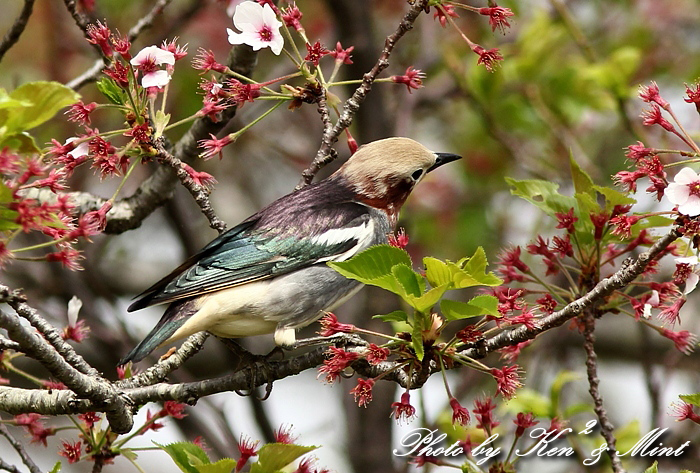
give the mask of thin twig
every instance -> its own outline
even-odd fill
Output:
[[[15,20],[11,27],[5,35],[0,43],[0,62],[1,62],[5,54],[10,48],[16,44],[25,28],[32,13],[35,0],[24,0],[24,5],[19,15]]]
[[[67,363],[84,374],[90,376],[100,377],[100,375],[98,371],[87,363],[81,356],[76,353],[72,346],[63,340],[60,333],[30,306],[24,302],[25,297],[16,291],[11,291],[8,286],[0,285],[0,301],[5,302],[15,310],[17,314],[28,320],[33,327],[39,331],[45,340],[49,342],[56,351]]]
[[[608,447],[606,451],[611,460],[614,473],[625,473],[625,470],[617,453],[616,446],[616,439],[614,433],[614,427],[610,421],[605,409],[602,396],[599,391],[599,380],[597,372],[597,355],[594,347],[595,339],[594,331],[595,329],[595,316],[593,310],[587,310],[584,315],[584,349],[586,353],[586,362],[587,376],[589,384],[589,392],[594,402],[594,410],[600,422],[601,434],[605,440]]]
[[[90,23],[90,18],[79,11],[78,9],[76,0],[63,0],[66,8],[73,18],[74,22],[82,32],[84,37],[88,40],[90,37],[88,30]],[[92,47],[96,50],[102,59],[103,64],[109,64],[109,58],[105,56],[105,55],[100,46],[97,44],[90,43]]]
[[[168,152],[164,147],[162,143],[156,143],[156,155],[159,161],[172,168],[175,172],[181,183],[190,193],[202,212],[208,220],[210,227],[222,234],[226,229],[226,223],[219,219],[212,207],[209,197],[209,192],[205,187],[198,184],[192,179],[183,166],[183,162]]]
[[[323,167],[334,159],[331,150],[340,135],[351,123],[360,106],[365,99],[378,75],[389,65],[389,59],[396,44],[413,26],[418,16],[426,7],[428,0],[416,0],[401,21],[395,32],[386,38],[385,45],[379,58],[370,71],[364,75],[362,83],[355,91],[352,96],[345,101],[342,113],[333,127],[325,130],[321,141],[321,145],[314,159],[307,169],[302,172],[303,177],[297,188],[310,184],[317,172]]]
[[[28,454],[21,443],[16,440],[12,435],[4,424],[0,424],[0,435],[4,436],[20,457],[22,461],[27,467],[31,473],[41,473],[41,469],[37,466]],[[12,469],[7,471],[13,471]]]

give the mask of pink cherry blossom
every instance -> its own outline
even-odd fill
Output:
[[[164,70],[157,67],[164,64],[168,66],[173,66],[175,62],[175,55],[171,52],[160,48],[156,46],[149,46],[144,48],[140,51],[131,59],[130,63],[138,69],[143,72],[142,85],[144,88],[153,87],[163,87],[168,84],[171,78],[171,68]]]
[[[682,214],[690,216],[695,216],[700,215],[700,176],[692,168],[686,167],[678,172],[674,178],[674,182],[669,184],[664,193],[671,203],[678,206],[678,211]]]
[[[246,44],[252,47],[254,52],[268,46],[274,54],[279,55],[284,45],[284,40],[280,32],[280,28],[282,24],[277,18],[271,7],[267,3],[263,6],[253,1],[246,1],[237,5],[233,18],[234,25],[241,33],[236,33],[232,29],[227,28],[229,44]]]

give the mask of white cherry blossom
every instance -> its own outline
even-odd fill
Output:
[[[682,214],[690,216],[695,216],[700,215],[700,176],[692,168],[686,167],[678,172],[674,178],[674,182],[669,184],[664,193],[667,199],[673,204],[678,206],[678,211]]]
[[[162,87],[168,84],[171,78],[172,68],[175,62],[175,55],[171,52],[160,48],[156,46],[149,46],[144,48],[140,51],[131,59],[130,63],[144,73],[141,84],[144,88],[153,87]],[[166,65],[166,70],[158,68],[162,65]]]
[[[269,46],[274,54],[279,55],[284,45],[284,39],[279,31],[282,24],[277,18],[271,7],[267,3],[263,6],[253,1],[245,1],[237,5],[233,17],[233,24],[241,33],[234,32],[231,28],[227,28],[229,44],[246,44],[252,47],[256,51]]]

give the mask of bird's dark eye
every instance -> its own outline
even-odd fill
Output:
[[[412,177],[412,179],[416,181],[419,180],[423,173],[423,169],[419,169],[415,171],[414,172],[411,177]]]

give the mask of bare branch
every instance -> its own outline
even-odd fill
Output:
[[[120,389],[131,388],[155,384],[162,381],[166,378],[168,374],[180,367],[185,361],[195,354],[200,351],[209,335],[207,332],[200,332],[189,337],[178,349],[175,353],[166,359],[159,362],[142,373],[131,378],[115,383]]]
[[[5,35],[0,43],[0,63],[4,56],[9,49],[16,44],[25,28],[32,13],[35,0],[24,0],[24,5],[19,15],[15,20],[11,27]]]
[[[22,444],[15,439],[4,424],[0,424],[0,435],[4,436],[18,454],[23,462],[27,467],[31,473],[41,473],[41,470],[28,455]],[[2,468],[10,471],[20,471],[13,467],[13,469]]]
[[[360,106],[365,99],[378,75],[389,65],[389,58],[397,42],[412,28],[418,16],[426,7],[428,0],[416,0],[401,21],[395,32],[386,38],[385,45],[379,58],[370,71],[364,75],[362,83],[355,91],[351,97],[346,100],[341,114],[335,125],[331,128],[324,126],[325,130],[321,141],[321,145],[312,163],[302,173],[303,179],[296,188],[300,188],[311,183],[316,173],[324,166],[334,159],[331,149],[341,134],[351,123]]]
[[[88,32],[88,28],[90,24],[90,18],[78,11],[76,0],[63,0],[66,8],[73,18],[75,23],[83,33],[84,37],[88,40],[90,37]],[[103,64],[108,64],[109,58],[104,55],[104,53],[99,45],[90,43],[91,45],[98,53],[102,59]]]
[[[183,166],[183,162],[171,154],[164,148],[162,143],[156,143],[156,155],[159,160],[170,167],[174,170],[181,183],[190,193],[202,212],[209,221],[210,227],[222,234],[226,229],[226,223],[219,219],[212,207],[209,198],[209,190],[193,181]]]
[[[587,375],[589,383],[589,391],[594,402],[594,410],[600,422],[601,434],[604,438],[608,447],[606,451],[610,458],[614,473],[626,473],[616,450],[616,439],[614,433],[614,427],[610,421],[605,410],[602,397],[599,391],[599,380],[597,372],[597,355],[594,348],[595,338],[594,332],[595,328],[595,316],[592,310],[587,310],[584,316],[585,327],[584,330],[584,349],[586,353],[586,361]]]

